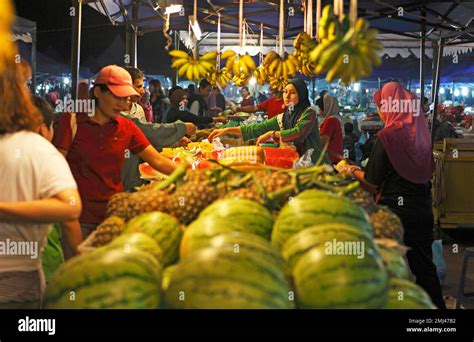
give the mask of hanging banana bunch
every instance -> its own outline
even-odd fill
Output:
[[[272,75],[273,78],[278,78],[282,77],[287,78],[296,74],[296,73],[299,68],[299,64],[298,59],[294,55],[290,54],[283,58],[278,54],[274,51],[270,51],[266,56],[264,60],[264,64],[266,71],[268,75]]]
[[[211,84],[212,85],[216,85],[222,87],[220,88],[225,88],[226,86],[230,81],[232,77],[232,75],[225,66],[224,68],[223,68],[219,70],[215,69],[207,74],[207,79]]]
[[[315,67],[309,60],[309,52],[313,50],[318,44],[316,39],[310,37],[306,32],[300,32],[297,36],[293,42],[295,50],[293,54],[297,59],[299,64],[299,72],[303,75],[311,78],[315,76],[315,74],[313,71]]]
[[[314,66],[314,73],[326,73],[326,80],[330,82],[340,77],[343,84],[347,85],[371,74],[373,65],[379,66],[381,62],[380,57],[376,54],[384,47],[381,43],[377,41],[378,30],[369,28],[369,24],[365,19],[360,18],[352,25],[348,16],[340,15],[340,20],[334,15],[332,7],[328,4],[323,10],[321,19],[319,24],[318,31],[320,42],[309,54],[309,60]]]
[[[181,77],[185,77],[191,81],[197,81],[202,78],[206,78],[209,73],[215,70],[217,51],[212,51],[208,52],[196,59],[191,56],[186,52],[181,50],[172,50],[168,53],[173,57],[171,67],[177,69],[178,69],[178,75]]]
[[[264,65],[259,65],[255,70],[253,73],[253,77],[257,80],[257,84],[262,85],[263,85],[269,81],[267,72]]]
[[[278,77],[270,76],[268,78],[271,89],[278,89],[276,90],[282,91],[288,83],[288,81],[289,81],[287,77],[282,76]]]
[[[233,75],[239,78],[250,78],[253,72],[256,68],[255,63],[251,56],[247,53],[242,55],[235,53],[227,59],[226,64],[227,69],[232,71]]]

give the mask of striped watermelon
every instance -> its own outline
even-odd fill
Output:
[[[165,294],[166,307],[173,308],[228,309],[284,309],[293,307],[292,294],[285,274],[278,266],[264,258],[260,258],[258,254],[243,247],[236,253],[228,248],[206,248],[194,253],[192,257],[181,260],[177,267],[173,272],[170,284]]]
[[[409,279],[409,269],[407,263],[400,250],[401,249],[406,247],[399,246],[397,242],[393,240],[381,239],[375,239],[376,243],[378,247],[383,262],[386,268],[388,275],[392,278],[405,279]],[[392,241],[393,245],[390,244]]]
[[[129,221],[124,229],[124,233],[137,232],[142,232],[152,237],[156,241],[163,251],[164,255],[162,262],[163,266],[166,266],[171,264],[178,259],[179,246],[182,235],[182,231],[178,221],[173,217],[167,214],[160,212],[150,212],[138,216]]]
[[[290,274],[287,271],[287,267],[285,263],[274,247],[272,246],[270,242],[254,234],[243,232],[234,231],[217,235],[206,241],[203,244],[198,250],[211,247],[214,248],[227,248],[237,253],[243,248],[247,251],[254,253],[256,257],[263,259],[274,264],[286,272],[284,274]]]
[[[45,304],[46,308],[61,309],[77,309],[81,308],[92,309],[146,309],[159,308],[160,302],[161,278],[161,267],[158,261],[149,253],[136,250],[127,254],[119,249],[104,249],[99,252],[77,256],[61,266],[50,281],[48,285]]]
[[[142,251],[152,254],[161,264],[163,259],[163,252],[161,248],[154,239],[144,233],[137,232],[133,233],[129,233],[123,234],[114,239],[111,243],[103,247],[109,249],[118,248],[127,253],[132,252],[136,249]]]
[[[242,199],[230,198],[232,199],[224,199],[216,201],[204,209],[199,216],[199,219],[209,216],[223,218],[229,222],[237,221],[250,226],[248,230],[253,231],[257,234],[270,241],[271,231],[273,227],[273,218],[270,212],[263,206],[253,201]]]
[[[299,308],[324,308],[333,309],[380,308],[384,306],[387,300],[388,288],[388,277],[381,261],[375,250],[366,246],[364,258],[359,258],[353,255],[329,255],[325,246],[318,246],[311,249],[299,259],[294,268],[292,274]]]
[[[324,246],[326,242],[331,241],[335,239],[339,241],[364,241],[365,247],[369,247],[375,249],[372,239],[363,231],[359,228],[344,224],[335,223],[331,224],[326,224],[316,225],[306,228],[292,236],[286,241],[282,248],[281,253],[284,259],[287,263],[290,269],[293,269],[301,257],[310,250],[315,247]]]
[[[434,309],[438,308],[433,304],[429,295],[421,287],[414,283],[405,279],[391,278],[389,282],[390,289],[389,290],[389,297],[384,309]]]
[[[259,208],[259,214],[252,213],[253,209],[257,204],[253,202],[245,200],[235,200],[233,199],[229,201],[234,204],[233,210],[237,211],[226,217],[224,213],[230,211],[230,207],[223,206],[223,211],[218,211],[221,207],[217,207],[214,215],[207,213],[201,214],[198,219],[190,224],[186,229],[183,236],[180,247],[180,257],[185,258],[193,252],[206,245],[211,238],[219,234],[237,231],[251,233],[265,238],[269,238],[273,224],[273,220],[270,213],[264,208]],[[251,208],[249,202],[252,206]]]
[[[304,191],[288,202],[281,210],[274,226],[271,239],[273,244],[280,250],[283,245],[288,238],[307,227],[318,224],[335,223],[342,223],[357,227],[364,231],[371,236],[373,236],[372,230],[369,218],[363,209],[346,198],[337,196],[331,193],[325,191],[312,189]]]

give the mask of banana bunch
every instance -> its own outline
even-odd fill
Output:
[[[255,63],[251,56],[247,53],[243,55],[238,54],[234,54],[229,57],[226,62],[226,66],[229,71],[232,70],[233,75],[238,77],[242,79],[244,74],[248,78],[253,72],[256,68]]]
[[[249,82],[250,77],[251,76],[244,73],[240,73],[239,75],[234,75],[232,78],[232,82],[238,87],[247,86]]]
[[[317,43],[316,39],[312,38],[305,32],[300,32],[294,40],[293,45],[295,49],[294,55],[298,60],[301,63],[308,59],[309,57],[309,52],[311,51],[316,47]]]
[[[168,53],[173,57],[171,67],[178,69],[178,76],[185,76],[188,80],[195,81],[199,80],[206,77],[208,73],[212,72],[215,69],[217,53],[216,51],[212,51],[208,52],[201,56],[197,59],[195,59],[186,52],[181,50],[172,50]]]
[[[285,76],[275,77],[269,75],[269,82],[270,86],[272,89],[276,89],[280,91],[282,91],[288,83],[288,78],[284,77]]]
[[[340,24],[337,19],[333,14],[331,6],[327,5],[324,9],[318,30],[321,41],[309,54],[309,61],[314,67],[314,71],[316,74],[326,72],[326,79],[329,83],[337,78],[341,79],[343,84],[348,85],[351,81],[354,82],[365,76],[370,76],[372,69],[372,64],[376,65],[380,65],[380,59],[376,53],[384,47],[376,40],[378,31],[374,29],[370,29],[367,21],[360,17],[352,28],[346,15]]]
[[[299,61],[295,56],[290,54],[283,58],[273,50],[265,56],[264,64],[268,75],[272,75],[274,78],[278,78],[282,77],[287,78],[290,76],[295,75],[299,67]]]
[[[230,81],[232,77],[231,73],[230,73],[226,67],[223,68],[219,70],[214,70],[208,73],[207,75],[207,79],[211,84],[212,85],[218,85],[223,88],[227,87],[226,86]]]
[[[12,3],[8,0],[0,1],[0,75],[6,66],[7,65],[13,65],[14,61],[14,56],[16,52],[16,46],[11,40],[11,30],[13,23],[14,19],[14,13]]]
[[[268,75],[267,73],[264,65],[261,65],[257,67],[253,73],[253,77],[258,81],[256,82],[260,85],[263,85],[268,82]]]
[[[297,59],[299,63],[299,70],[300,74],[311,78],[315,76],[314,70],[315,66],[309,61],[309,54],[317,45],[316,39],[312,38],[305,32],[300,32],[295,39],[293,43],[295,50],[293,54]]]

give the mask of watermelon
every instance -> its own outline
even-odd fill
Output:
[[[132,249],[137,249],[151,254],[161,263],[163,259],[163,252],[161,248],[154,239],[147,235],[139,232],[129,233],[123,234],[114,239],[110,244],[104,247],[109,249],[114,248],[118,248],[122,249],[125,253],[132,252]]]
[[[369,236],[373,236],[370,220],[365,211],[351,201],[343,197],[340,197],[326,191],[312,189],[304,191],[289,201],[281,210],[275,223],[271,238],[273,245],[280,250],[283,245],[288,238],[307,227],[318,224],[335,223],[342,223],[357,227],[366,232]]]
[[[321,245],[313,248],[303,255],[296,264],[292,272],[297,301],[299,308],[349,309],[364,308],[380,308],[384,306],[387,300],[388,286],[388,277],[381,260],[374,249],[366,246],[363,259],[355,255],[339,254],[329,254],[326,246]]]
[[[393,240],[376,240],[377,245],[384,264],[388,273],[389,277],[394,278],[405,279],[409,279],[409,269],[404,257],[397,242]],[[381,241],[393,241],[394,246],[392,247],[387,243]]]
[[[160,304],[161,276],[161,266],[154,256],[149,253],[136,250],[126,253],[119,249],[112,248],[72,258],[60,267],[48,284],[45,306],[50,309],[106,309],[148,309],[159,308]]]
[[[207,245],[210,239],[218,235],[234,231],[251,233],[257,236],[268,236],[267,232],[271,229],[271,221],[266,220],[258,217],[249,217],[245,220],[230,220],[217,216],[205,216],[193,222],[185,229],[181,242],[179,254],[181,258],[185,258],[197,250]]]
[[[165,303],[168,308],[213,309],[282,309],[293,308],[293,296],[287,279],[282,269],[266,258],[261,258],[259,254],[242,247],[237,253],[228,248],[218,248],[213,247],[200,250],[194,253],[192,257],[181,260],[174,271],[168,288],[165,294]]]
[[[364,242],[364,246],[375,249],[372,239],[363,231],[358,228],[346,224],[334,223],[332,224],[326,224],[316,225],[306,228],[289,238],[282,247],[281,253],[284,259],[287,263],[290,269],[293,269],[301,257],[310,250],[315,247],[324,246],[326,242],[330,242],[334,239],[341,241],[360,241]]]
[[[279,267],[289,275],[289,272],[286,272],[287,268],[286,264],[276,250],[271,244],[270,242],[254,234],[243,232],[234,231],[217,235],[206,241],[199,247],[202,249],[210,247],[215,248],[227,248],[237,253],[243,248],[248,251],[253,253],[256,257],[264,259],[271,263],[272,263]]]
[[[391,278],[389,282],[390,287],[388,300],[384,308],[387,309],[434,309],[438,308],[433,304],[429,295],[421,287],[414,283],[405,279]]]
[[[223,218],[230,223],[236,221],[241,224],[250,226],[248,231],[255,231],[256,234],[261,236],[270,241],[271,231],[273,227],[273,218],[270,212],[263,206],[251,200],[243,199],[230,198],[216,201],[202,211],[198,218],[201,218],[209,216]]]
[[[137,216],[128,222],[124,229],[124,233],[137,232],[142,232],[152,237],[162,249],[164,254],[162,261],[163,266],[169,265],[176,261],[179,253],[179,246],[182,235],[182,231],[178,221],[173,217],[167,214],[160,212],[150,212]]]

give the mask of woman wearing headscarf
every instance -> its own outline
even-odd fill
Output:
[[[208,138],[210,142],[217,137],[229,134],[240,135],[246,140],[257,139],[257,145],[272,138],[282,144],[294,144],[299,154],[302,155],[310,149],[314,149],[311,158],[314,163],[318,160],[322,151],[316,112],[310,105],[306,84],[303,80],[297,79],[292,79],[285,88],[283,96],[286,111],[269,120],[257,124],[253,124],[239,127],[226,128],[213,131]],[[326,156],[323,156],[323,161],[328,162]]]
[[[203,116],[198,116],[191,113],[187,110],[188,94],[185,90],[181,89],[177,89],[172,92],[170,100],[170,108],[163,115],[163,123],[171,123],[175,122],[179,120],[185,122],[190,122],[200,126],[209,124],[215,122],[222,121],[226,121],[225,117],[216,117],[212,118]]]
[[[404,244],[409,247],[407,254],[408,263],[412,272],[416,277],[416,282],[427,291],[434,303],[440,308],[445,308],[442,292],[435,266],[432,261],[432,248],[434,219],[432,211],[431,188],[430,180],[435,169],[430,134],[418,99],[399,83],[395,82],[389,82],[379,91],[374,96],[381,118],[385,122],[385,127],[379,131],[365,172],[356,166],[345,166],[338,171],[351,174],[377,195],[378,203],[386,206],[401,218],[404,229]]]
[[[326,93],[322,98],[319,98],[316,102],[320,110],[321,116],[325,118],[320,127],[321,142],[323,146],[328,144],[327,148],[329,159],[333,164],[337,164],[343,158],[342,154],[343,150],[343,138],[342,119],[339,114],[339,107],[337,98]]]

